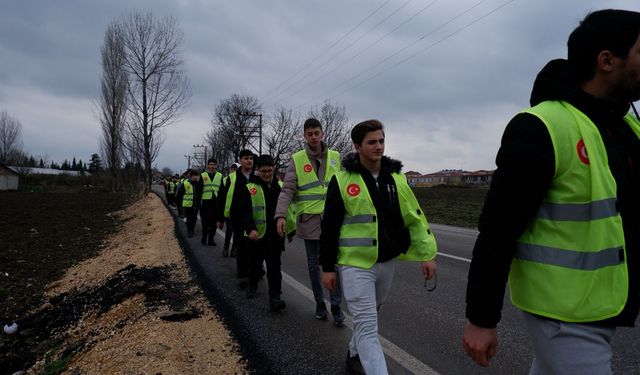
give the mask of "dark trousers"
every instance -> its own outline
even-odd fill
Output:
[[[233,226],[234,231],[233,234],[233,242],[236,249],[236,255],[237,277],[240,278],[245,278],[249,276],[249,261],[244,240],[244,232],[241,225],[238,223],[234,223]]]
[[[215,200],[212,199],[208,200],[202,200],[200,211],[200,215],[202,227],[202,240],[208,239],[209,244],[210,243],[214,242],[214,238],[216,230],[215,221],[215,208],[216,204]]]
[[[174,205],[175,201],[175,193],[167,193],[167,202],[170,206]]]
[[[183,207],[186,217],[187,221],[186,224],[188,233],[194,234],[193,233],[195,228],[196,220],[197,222],[198,208],[196,207]]]
[[[230,243],[233,236],[233,226],[230,220],[228,219],[229,218],[225,219],[225,235],[224,246],[227,250],[229,247]],[[234,248],[235,246],[235,241],[234,243]]]
[[[245,236],[245,244],[249,257],[249,288],[256,288],[263,271],[262,264],[266,261],[266,271],[269,293],[270,298],[279,298],[281,294],[282,275],[281,272],[281,250],[276,246],[271,246],[276,239],[272,241],[264,238],[254,242]]]

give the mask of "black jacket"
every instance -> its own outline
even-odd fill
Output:
[[[391,173],[400,173],[402,168],[402,162],[384,156],[381,162],[381,170],[377,180],[373,177],[371,173],[360,164],[357,153],[350,153],[342,161],[343,166],[347,171],[358,173],[362,176],[377,213],[376,218],[378,229],[378,257],[377,262],[385,262],[407,251],[410,245],[410,237],[409,232],[404,226],[401,214],[395,183]],[[345,206],[335,176],[329,183],[322,222],[320,241],[320,263],[324,271],[333,272],[337,262],[340,231],[345,213]]]
[[[201,198],[203,187],[202,180],[194,181],[188,180],[193,187],[193,206],[191,207],[198,208],[201,206]],[[181,203],[185,192],[184,186],[181,184],[177,191],[176,195],[176,199]]]
[[[265,196],[266,224],[266,231],[262,241],[268,241],[270,246],[277,246],[284,252],[284,239],[278,235],[276,226],[275,213],[279,195],[281,190],[280,186],[275,178],[269,184],[265,182],[259,177],[251,175],[249,182],[257,184],[261,186]],[[253,213],[250,192],[245,186],[239,196],[239,207],[240,219],[244,228],[247,233],[257,228],[253,218]]]
[[[237,177],[236,178],[233,196],[231,197],[232,201],[230,208],[230,219],[234,226],[234,228],[238,225],[238,230],[241,229],[240,219],[239,196],[246,188],[245,187],[248,181],[239,169],[236,173]],[[222,220],[224,216],[224,210],[226,203],[227,193],[230,187],[231,178],[227,178],[227,184],[222,184],[222,185],[219,191],[217,202],[218,205],[217,210],[220,214],[218,216],[218,220]],[[251,178],[254,174],[253,169],[248,177]]]
[[[534,217],[552,182],[555,166],[554,150],[547,128],[537,117],[529,114],[518,114],[507,124],[496,160],[497,167],[479,221],[479,235],[474,248],[473,257],[468,276],[466,317],[473,323],[481,327],[494,328],[500,320],[505,288],[517,240]],[[535,106],[543,101],[562,100],[569,102],[589,117],[596,125],[604,142],[611,171],[617,184],[618,207],[623,220],[629,276],[629,294],[624,310],[616,317],[598,323],[606,325],[632,326],[638,314],[639,304],[638,274],[640,247],[640,141],[623,119],[629,108],[629,103],[617,103],[609,99],[594,97],[583,91],[573,76],[566,60],[553,60],[537,76],[531,95],[531,105]]]

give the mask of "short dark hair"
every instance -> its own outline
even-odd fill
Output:
[[[210,158],[207,163],[213,163],[217,164],[217,160],[214,158]]]
[[[363,140],[367,133],[379,130],[382,130],[384,135],[384,127],[382,123],[378,120],[374,119],[370,119],[359,123],[354,126],[351,132],[351,138],[354,144],[361,145]]]
[[[275,166],[275,164],[274,160],[271,156],[267,154],[263,154],[258,157],[255,164],[256,164],[256,168],[260,169],[258,168],[265,166]]]
[[[626,10],[607,9],[593,12],[587,15],[577,28],[570,35],[567,43],[568,51],[568,60],[578,81],[583,82],[594,77],[597,57],[602,51],[608,50],[617,57],[624,58],[628,57],[630,48],[634,45],[640,34],[640,13]]]
[[[304,123],[303,127],[303,131],[305,131],[311,128],[320,128],[322,131],[322,126],[320,122],[320,121],[315,118],[308,118]]]
[[[246,149],[244,149],[240,151],[238,157],[240,159],[246,156],[251,156],[253,157],[254,155],[251,150]]]
[[[197,170],[193,169],[189,169],[188,171],[188,175],[192,176],[197,175],[199,174]]]

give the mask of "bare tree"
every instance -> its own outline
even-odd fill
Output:
[[[320,108],[316,107],[312,108],[308,113],[309,117],[313,117],[319,120],[323,126],[324,140],[328,147],[337,151],[344,155],[349,152],[353,151],[353,145],[350,136],[350,127],[348,123],[348,118],[345,106],[338,105],[327,101]]]
[[[248,147],[252,142],[256,135],[254,129],[256,118],[251,116],[245,115],[261,112],[261,106],[256,97],[234,94],[231,97],[221,100],[219,104],[215,107],[212,121],[212,125],[221,141],[228,152],[235,158],[241,150]]]
[[[267,153],[273,157],[276,164],[276,170],[281,170],[289,163],[290,155],[297,150],[301,139],[302,129],[301,115],[290,109],[279,107],[276,111],[268,120],[268,125],[265,137],[265,144]]]
[[[111,178],[111,190],[116,191],[119,170],[122,164],[123,156],[124,137],[128,82],[127,72],[124,70],[125,56],[124,43],[122,30],[114,20],[107,28],[105,33],[104,44],[101,49],[102,70],[101,91],[96,104],[102,133],[102,137],[100,145],[102,155]]]
[[[128,112],[127,127],[129,135],[134,139],[126,144],[135,148],[131,150],[139,155],[143,163],[145,192],[150,191],[152,179],[152,163],[158,155],[162,142],[162,129],[175,123],[179,118],[191,94],[189,82],[183,71],[184,62],[181,47],[183,43],[183,34],[174,18],[155,19],[151,14],[138,14],[134,13],[120,22],[123,35],[125,58],[125,69],[129,76],[128,95]]]
[[[0,111],[0,162],[7,164],[11,164],[15,162],[22,153],[21,134],[22,136],[22,125],[19,120],[11,116],[7,111]]]
[[[235,155],[231,150],[227,142],[228,138],[224,136],[223,131],[219,127],[215,127],[208,130],[205,136],[206,143],[210,147],[211,151],[211,157],[216,159],[220,168],[226,167],[235,162]]]

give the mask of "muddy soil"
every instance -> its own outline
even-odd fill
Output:
[[[70,373],[74,374],[115,373],[203,373],[238,374],[247,372],[244,361],[238,353],[238,348],[192,278],[175,237],[173,220],[158,197],[152,194],[121,211],[113,212],[127,203],[127,197],[114,194],[72,194],[64,196],[48,193],[13,193],[0,197],[0,204],[7,203],[11,209],[1,214],[0,235],[3,240],[0,262],[0,284],[5,292],[2,296],[2,323],[17,321],[19,331],[11,336],[0,332],[0,374],[24,370],[28,373]],[[24,206],[32,204],[45,208],[46,219],[37,217],[41,210],[25,211]],[[18,241],[26,235],[28,240]]]

